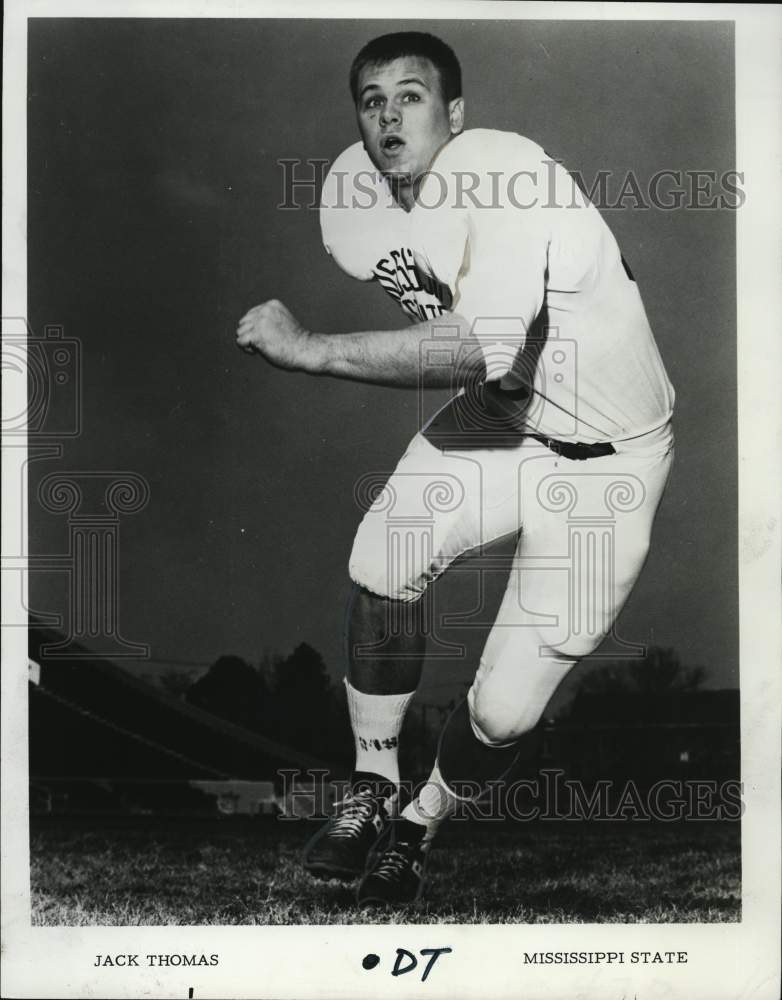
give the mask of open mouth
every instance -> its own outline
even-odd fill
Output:
[[[404,141],[397,135],[391,135],[384,138],[381,142],[381,148],[386,152],[392,152],[400,148],[404,145]]]

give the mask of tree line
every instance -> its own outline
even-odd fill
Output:
[[[289,654],[266,653],[255,666],[238,656],[224,655],[217,659],[203,676],[194,681],[184,672],[170,671],[159,680],[168,693],[226,720],[297,750],[349,767],[353,749],[344,685],[333,681],[320,653],[304,641]],[[702,667],[686,668],[672,649],[650,647],[644,657],[632,661],[582,664],[573,698],[558,716],[558,722],[594,724],[603,713],[614,715],[621,699],[621,717],[614,721],[630,723],[642,721],[650,703],[686,692],[698,691],[706,675]],[[435,751],[438,732],[449,707],[416,704],[408,715],[400,745],[403,766],[416,771],[424,767]]]

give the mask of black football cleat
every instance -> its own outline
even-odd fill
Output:
[[[350,881],[360,877],[366,869],[368,855],[388,827],[395,808],[398,796],[394,785],[378,775],[358,771],[344,798],[336,803],[334,814],[311,839],[304,849],[304,868],[315,877],[326,879],[332,878]]]
[[[360,906],[379,905],[401,905],[414,903],[421,898],[424,886],[424,876],[428,847],[422,842],[427,828],[404,819],[398,819],[389,824],[389,828],[370,858],[367,871],[357,889],[357,901]]]

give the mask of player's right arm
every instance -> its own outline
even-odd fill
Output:
[[[237,345],[250,353],[259,353],[271,364],[284,369],[391,386],[451,388],[485,378],[484,354],[467,321],[457,313],[448,313],[435,320],[420,322],[401,329],[362,331],[339,334],[323,334],[305,329],[282,302],[271,300],[250,310],[240,322],[237,332]]]

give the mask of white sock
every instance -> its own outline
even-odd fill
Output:
[[[398,740],[407,708],[415,692],[387,695],[366,694],[357,690],[345,679],[351,723],[355,741],[356,757],[355,770],[376,773],[399,785],[400,779],[398,760]]]
[[[459,803],[470,801],[470,798],[457,795],[446,783],[439,769],[437,760],[429,778],[418,794],[402,811],[402,818],[427,828],[422,842],[427,845],[434,837],[441,823],[456,811]]]

